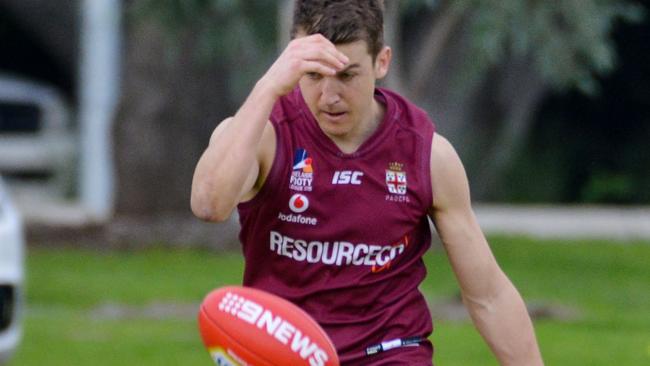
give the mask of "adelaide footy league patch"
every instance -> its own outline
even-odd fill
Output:
[[[312,165],[313,161],[306,150],[302,148],[298,148],[295,153],[290,181],[290,189],[295,191],[306,192],[312,191],[314,169]]]

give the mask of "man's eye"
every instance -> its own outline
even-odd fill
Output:
[[[339,79],[345,81],[352,79],[354,76],[354,74],[350,73],[342,73],[338,75]]]
[[[308,77],[313,80],[318,80],[322,78],[322,75],[318,73],[314,72],[310,72],[306,73],[307,76]]]

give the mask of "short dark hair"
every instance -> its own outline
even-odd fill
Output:
[[[383,33],[384,24],[383,15],[384,9],[382,0],[296,0],[294,10],[293,25],[291,31],[291,38],[295,38],[298,32],[303,32],[308,35],[319,33],[335,44],[341,44],[353,42],[360,40],[365,40],[368,46],[368,51],[374,60],[384,46]]]

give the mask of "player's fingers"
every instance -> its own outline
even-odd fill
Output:
[[[322,50],[330,57],[332,57],[342,64],[344,67],[348,65],[350,61],[348,57],[343,53],[334,47],[329,47]]]
[[[324,37],[321,38],[325,41],[321,42],[322,46],[318,48],[332,55],[345,64],[349,63],[349,59],[348,58],[345,54],[338,50],[334,44]]]
[[[346,55],[337,49],[331,42],[327,41],[328,45],[319,49],[323,50],[322,51],[333,57],[343,64],[346,65],[348,64],[350,60],[349,59]]]
[[[321,48],[307,48],[302,50],[300,56],[304,60],[324,63],[338,70],[342,70],[347,64],[347,56],[345,61],[340,58],[330,50],[325,49]]]
[[[302,39],[303,42],[298,47],[303,50],[309,52],[315,52],[325,53],[334,57],[337,61],[346,65],[349,63],[349,58],[343,53],[339,51],[333,43],[326,38],[320,34],[315,34],[310,36],[309,36]]]
[[[323,75],[327,75],[331,76],[336,75],[337,71],[334,67],[330,66],[318,61],[304,61],[303,66],[301,69],[302,74],[311,73],[315,73]]]

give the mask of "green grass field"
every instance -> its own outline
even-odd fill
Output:
[[[32,249],[28,254],[25,332],[22,344],[10,366],[143,365],[212,365],[199,339],[194,316],[196,307],[206,293],[216,287],[240,282],[243,265],[239,253],[219,254],[202,250],[156,249],[126,252]],[[490,241],[499,262],[528,302],[558,306],[574,310],[570,319],[547,319],[535,321],[539,341],[547,365],[650,365],[650,243],[619,244],[604,242],[586,242],[536,241],[519,238],[493,237]],[[445,366],[498,365],[471,324],[465,321],[439,321],[432,338],[436,347],[435,364]],[[445,300],[457,293],[457,287],[445,256],[439,250],[426,256],[430,276],[421,288],[432,303]]]

